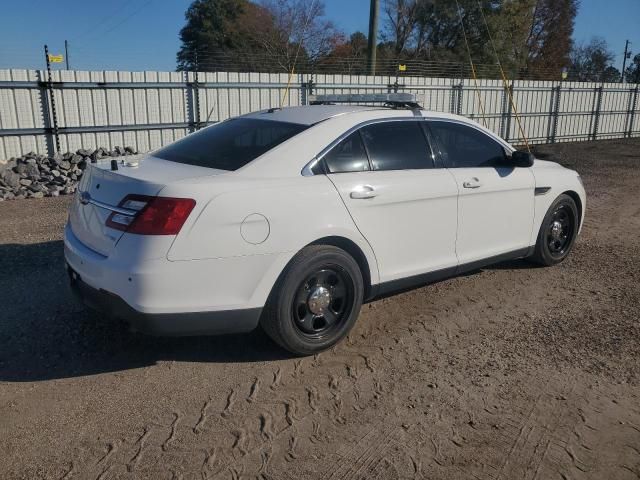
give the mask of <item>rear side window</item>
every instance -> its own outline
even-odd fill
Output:
[[[369,164],[367,154],[361,139],[360,133],[357,131],[351,134],[337,145],[328,153],[324,156],[324,160],[328,173],[333,173],[356,172],[369,170]]]
[[[418,121],[395,121],[371,124],[360,129],[374,170],[428,169],[433,167],[430,148],[420,125]]]
[[[305,130],[308,126],[304,125],[266,120],[239,118],[229,120],[201,130],[155,152],[154,156],[166,160],[189,165],[232,171],[240,168],[288,139]]]
[[[474,128],[457,123],[448,122],[430,121],[429,126],[441,149],[446,168],[460,168],[493,167],[503,166],[506,156],[504,148],[496,141],[484,133]]]

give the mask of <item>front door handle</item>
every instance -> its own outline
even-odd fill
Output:
[[[375,190],[372,186],[368,185],[363,185],[356,187],[350,194],[351,199],[368,199],[373,198],[378,195]]]
[[[478,188],[482,186],[482,184],[478,178],[474,177],[462,183],[464,188],[473,189]]]

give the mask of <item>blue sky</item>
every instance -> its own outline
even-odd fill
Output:
[[[179,46],[178,32],[184,23],[184,13],[191,0],[6,0],[0,18],[0,68],[43,68],[42,46],[47,43],[53,53],[63,53],[65,39],[69,40],[71,69],[170,70],[175,70],[175,54]],[[616,66],[620,69],[625,38],[631,40],[633,52],[640,52],[640,0],[582,0],[574,35],[577,42],[586,41],[593,35],[603,36],[618,56]],[[368,24],[369,0],[325,0],[327,16],[347,33],[359,30],[366,32]]]

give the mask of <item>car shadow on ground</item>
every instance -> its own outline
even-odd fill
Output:
[[[64,263],[62,240],[34,244],[0,244],[0,381],[24,382],[75,377],[132,369],[152,365],[159,361],[173,361],[214,363],[271,361],[291,358],[290,354],[279,348],[259,329],[251,333],[225,336],[168,338],[147,336],[131,332],[125,323],[92,311],[77,302],[70,291]],[[494,265],[487,269],[514,269],[533,268],[532,264],[523,259]],[[477,270],[463,275],[475,275],[483,270]]]
[[[23,382],[74,377],[131,369],[152,365],[159,361],[208,362],[253,362],[286,359],[292,356],[271,342],[260,329],[248,334],[205,337],[162,338],[132,333],[125,324],[90,310],[77,302],[70,291],[64,263],[62,240],[35,244],[0,244],[0,381]]]

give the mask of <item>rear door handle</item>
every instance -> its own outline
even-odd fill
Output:
[[[477,177],[474,177],[469,180],[463,182],[463,187],[466,188],[473,189],[478,188],[482,186],[482,184]]]
[[[351,199],[368,199],[376,197],[377,193],[373,187],[369,185],[363,185],[356,187],[350,194]]]

